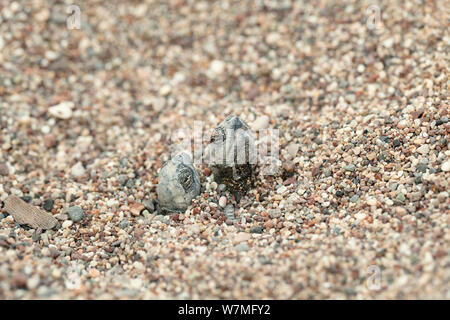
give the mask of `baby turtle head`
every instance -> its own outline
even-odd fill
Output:
[[[178,181],[186,192],[188,192],[192,190],[194,186],[194,172],[190,167],[183,163],[180,163],[177,168],[176,171],[177,171]]]
[[[235,131],[241,128],[245,129],[243,130],[248,130],[249,128],[243,121],[236,116],[234,115],[230,115],[223,123],[222,121],[222,126],[226,127],[227,128],[232,129]]]
[[[215,165],[231,167],[243,164],[254,164],[256,161],[256,148],[254,135],[246,123],[234,115],[230,115],[213,130],[209,144],[206,150],[207,161],[211,165]]]
[[[211,135],[210,142],[210,143],[214,143],[219,144],[225,142],[226,138],[225,132],[223,128],[219,127],[214,129]]]
[[[159,173],[157,191],[159,204],[161,208],[170,211],[177,211],[177,212],[186,210],[189,205],[194,198],[200,194],[200,179],[198,173],[194,167],[190,158],[186,153],[182,153],[166,162],[162,167]]]

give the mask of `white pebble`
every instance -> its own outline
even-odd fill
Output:
[[[226,66],[224,62],[220,60],[213,60],[210,65],[210,71],[212,74],[213,75],[217,76],[222,74],[225,70],[225,68]]]
[[[425,144],[423,145],[418,148],[417,147],[417,152],[421,153],[423,155],[427,155],[429,153],[430,149],[429,145],[427,144]]]
[[[291,157],[295,157],[296,156],[299,149],[299,145],[294,143],[292,143],[288,145],[287,150],[289,154]]]
[[[66,229],[67,228],[68,228],[73,225],[73,221],[69,220],[67,220],[62,223],[62,228]]]
[[[39,275],[36,274],[27,280],[27,285],[28,289],[33,290],[37,288],[40,282],[40,278]]]
[[[268,127],[269,123],[269,117],[265,115],[258,117],[252,124],[252,129],[257,131],[258,130],[266,129]]]
[[[407,122],[406,120],[403,120],[399,121],[397,126],[398,126],[399,129],[402,129],[406,127],[407,126]]]
[[[163,110],[165,107],[166,103],[166,99],[162,97],[155,97],[152,102],[153,109],[158,112]]]
[[[118,200],[114,199],[109,199],[106,203],[108,207],[113,208],[119,207],[117,206],[120,204]]]
[[[77,177],[81,177],[85,175],[86,173],[86,171],[83,166],[81,162],[79,162],[73,166],[71,170],[71,172],[72,176]]]
[[[52,61],[56,60],[59,56],[59,53],[54,51],[46,51],[45,54],[45,58],[48,60]]]
[[[161,87],[159,93],[161,96],[165,96],[169,94],[171,92],[171,88],[170,85],[165,85]]]
[[[225,207],[227,203],[227,198],[225,196],[221,196],[223,197],[220,197],[219,202],[220,207],[225,208]]]
[[[273,45],[278,43],[281,38],[279,34],[274,32],[270,33],[266,36],[266,41],[269,45]]]
[[[277,189],[277,193],[281,194],[287,191],[287,187],[286,186],[282,186]]]
[[[74,105],[72,102],[63,102],[59,104],[54,106],[53,106],[48,109],[49,114],[54,117],[65,120],[71,118],[72,116],[72,109]]]

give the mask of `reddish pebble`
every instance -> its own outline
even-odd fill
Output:
[[[140,203],[134,203],[129,206],[130,210],[131,213],[135,216],[139,216],[141,212],[145,209],[144,205]]]
[[[4,176],[8,176],[9,174],[9,169],[7,165],[3,163],[0,163],[0,175]]]
[[[100,276],[100,272],[96,269],[90,269],[89,272],[89,276],[92,278],[96,278]]]

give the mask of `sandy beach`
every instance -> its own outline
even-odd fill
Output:
[[[156,1],[0,1],[0,299],[450,299],[450,203],[449,196],[450,168],[449,133],[450,15],[448,1],[290,1],[242,0],[200,1],[178,0]],[[196,163],[202,190],[185,211],[167,215],[159,211],[157,199],[158,172],[174,151],[173,133],[180,129],[192,132],[200,123],[204,132],[210,131],[230,115],[236,115],[254,131],[276,130],[279,147],[277,173],[256,176],[254,186],[238,201],[226,186],[216,182],[207,162]],[[34,207],[48,220],[23,224],[15,213]]]

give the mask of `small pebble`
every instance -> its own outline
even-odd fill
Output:
[[[250,228],[250,232],[253,233],[262,233],[264,229],[264,227],[262,226],[254,226]]]
[[[249,233],[241,232],[237,234],[234,240],[235,243],[239,243],[244,241],[248,241],[251,237],[251,235]]]
[[[422,163],[421,163],[416,166],[416,170],[417,172],[426,173],[426,172],[428,168],[428,166],[426,164]]]
[[[283,185],[281,186],[277,189],[277,193],[280,194],[282,194],[287,191],[287,187]]]
[[[9,174],[9,170],[8,166],[4,163],[0,163],[0,175],[3,176],[8,176]]]
[[[450,160],[448,160],[442,164],[441,169],[442,171],[446,172],[450,171]]]
[[[134,203],[129,206],[131,214],[135,216],[139,216],[141,212],[145,209],[145,206],[141,203]]]
[[[252,123],[251,128],[251,129],[256,131],[261,130],[268,128],[269,124],[269,117],[265,115],[259,117]]]
[[[66,229],[67,228],[71,227],[73,225],[73,221],[69,220],[67,220],[62,223],[62,228]]]
[[[129,223],[127,219],[125,219],[121,221],[119,225],[121,229],[124,229],[128,227],[129,225]]]
[[[296,156],[299,149],[299,145],[294,143],[292,143],[288,145],[287,150],[289,155],[293,158]]]
[[[443,117],[441,118],[436,121],[436,125],[439,126],[448,122],[448,117]]]
[[[417,147],[417,152],[421,153],[422,155],[426,155],[428,154],[430,150],[430,146],[427,144],[425,144],[423,145],[418,148]]]
[[[227,204],[227,198],[225,196],[221,196],[223,197],[220,197],[219,201],[219,205],[220,207],[225,208]]]
[[[401,202],[405,202],[406,199],[404,194],[402,192],[398,192],[396,198],[397,200]]]
[[[76,223],[81,221],[85,216],[83,209],[79,206],[75,206],[67,209],[67,213],[72,221]]]
[[[53,106],[48,109],[49,114],[54,117],[65,120],[70,119],[72,116],[72,109],[75,105],[71,102],[63,102],[59,104],[54,106]]]
[[[76,178],[78,178],[84,176],[86,173],[86,171],[81,162],[78,162],[72,167],[71,172],[72,176]]]
[[[249,247],[247,243],[246,242],[242,242],[238,244],[235,247],[235,249],[239,252],[245,252],[249,250]]]
[[[354,164],[351,164],[347,165],[343,168],[348,171],[353,172],[355,171],[356,167]]]
[[[89,272],[88,271],[90,277],[92,278],[96,278],[100,276],[100,272],[96,269],[90,269]]]
[[[46,199],[45,201],[44,199],[43,207],[46,211],[51,212],[54,206],[54,203],[52,199]]]

